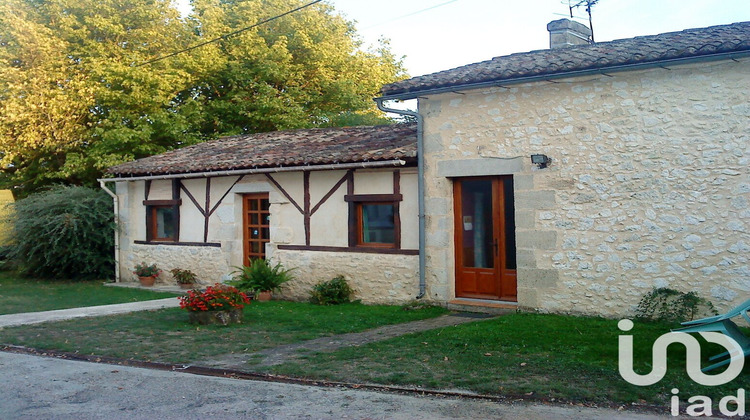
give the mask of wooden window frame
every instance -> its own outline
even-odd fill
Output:
[[[350,246],[358,248],[393,249],[401,249],[400,202],[402,198],[400,194],[399,195],[361,195],[363,196],[348,195],[345,200],[350,204],[353,217],[350,218],[350,224],[349,228],[351,236]],[[393,207],[394,230],[394,243],[364,242],[363,205],[389,205]],[[378,200],[372,199],[377,196]],[[359,200],[360,196],[363,199]]]
[[[181,204],[181,200],[144,200],[143,203],[146,207],[146,242],[165,243],[175,243],[179,242],[179,233],[180,215],[179,208]],[[171,209],[174,215],[172,226],[174,237],[161,238],[156,235],[158,231],[158,218],[156,213],[159,209]]]

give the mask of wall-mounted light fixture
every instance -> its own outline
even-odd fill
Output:
[[[551,162],[551,158],[543,154],[532,154],[531,157],[531,161],[533,164],[537,164],[540,169],[546,168],[549,164]]]

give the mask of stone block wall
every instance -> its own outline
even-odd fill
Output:
[[[285,299],[304,301],[308,300],[313,286],[319,282],[329,280],[339,275],[343,275],[355,292],[354,299],[360,299],[367,304],[392,304],[405,303],[414,299],[418,291],[418,257],[410,255],[393,255],[345,252],[316,252],[281,250],[274,249],[272,253],[272,261],[281,263],[288,268],[294,268],[293,274],[296,279],[284,284],[280,296]]]
[[[226,274],[233,270],[229,265],[227,256],[220,248],[212,247],[178,246],[168,245],[145,245],[131,244],[128,251],[121,263],[122,270],[121,275],[122,281],[139,281],[132,271],[135,265],[141,262],[154,263],[163,271],[156,283],[174,284],[176,282],[168,271],[175,268],[188,269],[194,272],[201,285],[209,285],[227,280]]]
[[[428,298],[443,301],[454,297],[454,272],[452,179],[438,174],[438,168],[448,162],[469,159],[523,159],[522,167],[514,171],[519,305],[541,311],[570,312],[616,316],[631,314],[641,297],[655,287],[669,287],[684,291],[695,290],[723,311],[750,297],[750,237],[748,233],[750,190],[748,167],[750,160],[750,60],[728,61],[635,71],[436,95],[420,100],[420,111],[425,117]],[[530,163],[530,154],[544,153],[553,159],[549,168],[540,169]]]

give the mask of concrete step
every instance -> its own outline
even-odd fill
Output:
[[[518,308],[517,303],[513,302],[490,300],[459,298],[450,301],[443,305],[448,309],[457,311],[470,312],[493,314],[506,314],[515,312]]]

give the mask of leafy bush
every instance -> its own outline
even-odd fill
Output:
[[[115,226],[111,197],[101,190],[82,187],[72,187],[58,186],[43,192],[32,195],[13,204],[13,214],[11,218],[14,240],[10,257],[15,259],[22,274],[45,278],[66,279],[83,279],[112,277],[114,268],[113,237]]]
[[[282,284],[294,278],[291,272],[294,269],[284,269],[281,263],[277,263],[273,268],[267,260],[259,259],[255,259],[251,261],[249,266],[235,267],[234,277],[229,283],[240,290],[245,291],[259,292],[264,291],[273,291],[279,289]]]
[[[657,288],[643,297],[640,302],[636,310],[636,318],[641,320],[670,322],[675,323],[683,322],[699,318],[718,314],[711,302],[698,296],[695,292],[684,293],[670,288]]]
[[[196,283],[197,279],[197,275],[188,269],[183,269],[175,268],[169,271],[175,279],[177,283],[182,284],[192,284]]]
[[[144,262],[135,265],[133,273],[139,277],[158,277],[161,273],[161,271],[155,263],[150,265],[149,265]]]
[[[327,305],[345,303],[350,302],[351,296],[353,294],[353,290],[348,284],[346,280],[343,276],[338,276],[330,280],[318,283],[313,288],[311,292],[311,302],[320,305]]]

